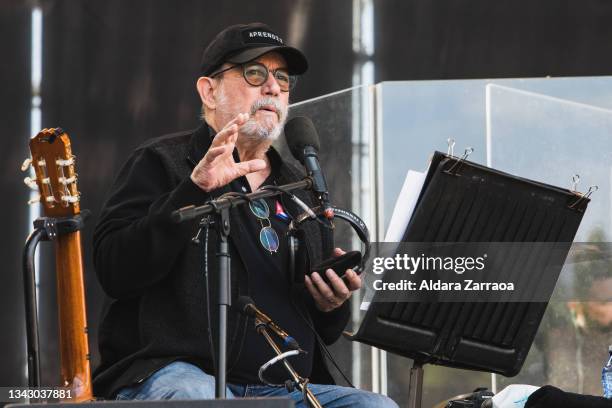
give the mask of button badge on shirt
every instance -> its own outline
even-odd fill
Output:
[[[275,200],[275,217],[286,222],[287,222],[291,221],[289,216],[285,211],[281,204],[278,200]]]

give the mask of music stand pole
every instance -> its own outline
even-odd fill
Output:
[[[408,404],[408,408],[421,408],[422,400],[423,376],[424,375],[423,368],[423,364],[415,359],[413,365],[410,371],[409,387]]]

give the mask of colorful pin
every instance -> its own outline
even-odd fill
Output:
[[[289,215],[285,212],[282,206],[279,201],[275,201],[275,216],[280,219],[284,221],[288,222],[290,219]]]

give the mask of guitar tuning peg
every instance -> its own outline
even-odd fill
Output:
[[[74,155],[66,159],[58,159],[56,160],[56,164],[59,166],[67,167],[73,165],[74,163],[74,157],[75,157]]]
[[[41,198],[40,194],[37,194],[37,195],[29,200],[27,201],[28,205],[30,205],[35,204],[40,202]]]
[[[36,181],[29,177],[25,177],[23,181],[25,185],[27,185],[30,189],[34,190],[38,190],[38,187]]]
[[[65,185],[63,186],[67,186],[67,185],[75,182],[77,178],[76,179],[76,175],[68,178],[64,177],[59,177],[58,180],[59,183]]]
[[[28,158],[24,160],[21,166],[21,171],[26,171],[30,167],[32,163],[32,159],[30,158]]]
[[[60,198],[64,201],[68,203],[77,203],[80,199],[80,197],[78,196],[68,195],[64,195]]]

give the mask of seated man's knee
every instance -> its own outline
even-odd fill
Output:
[[[326,406],[347,406],[359,408],[368,408],[372,407],[383,408],[398,408],[397,404],[389,398],[380,394],[354,388],[348,387],[324,385],[314,385],[315,394],[322,404]]]
[[[383,395],[371,392],[364,391],[354,395],[354,399],[351,406],[361,408],[373,407],[382,408],[398,408],[398,405],[391,399]]]
[[[177,399],[187,400],[192,399],[215,399],[215,392],[214,377],[207,374],[198,367],[188,363],[182,362],[174,362],[159,370],[141,384],[137,386],[124,388],[119,393],[117,397],[119,399],[158,400]]]
[[[390,398],[379,394],[375,394],[377,397],[370,406],[374,406],[384,408],[399,408],[399,406]]]

